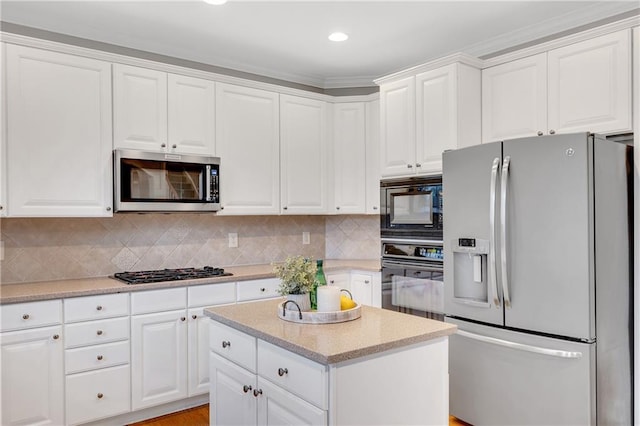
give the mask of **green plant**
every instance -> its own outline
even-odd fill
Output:
[[[290,294],[305,294],[310,292],[313,287],[317,268],[316,263],[312,259],[301,256],[291,256],[286,259],[284,263],[274,265],[274,271],[277,277],[282,280],[278,289],[278,293],[284,296]]]

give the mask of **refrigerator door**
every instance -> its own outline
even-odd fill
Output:
[[[506,279],[499,271],[501,288],[508,296],[505,308],[505,325],[509,327],[589,340],[595,338],[595,314],[593,244],[594,217],[592,165],[592,139],[586,133],[517,139],[503,142],[503,162],[502,177],[506,176],[506,205],[506,215],[500,219],[499,231],[506,242],[506,249],[501,247],[501,260],[506,266]]]
[[[596,425],[595,383],[595,344],[579,343],[533,335],[447,318],[446,322],[458,325],[458,332],[449,338],[450,400],[450,414],[475,426],[490,425]]]
[[[462,317],[499,325],[503,325],[503,312],[500,292],[497,285],[496,272],[495,240],[497,221],[497,197],[499,193],[499,167],[501,159],[502,144],[498,142],[445,152],[443,156],[443,194],[445,217],[443,231],[445,281],[444,290],[444,308],[447,315]]]

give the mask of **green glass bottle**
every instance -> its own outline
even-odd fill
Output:
[[[323,260],[319,259],[321,260],[317,260],[317,270],[312,291],[311,292],[311,306],[312,310],[317,310],[317,290],[318,286],[327,285],[327,284],[323,269]]]

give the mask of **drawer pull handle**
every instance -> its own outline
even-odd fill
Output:
[[[99,305],[95,308],[99,311],[100,311],[104,308],[100,305]]]
[[[278,375],[281,377],[285,375],[286,374],[288,374],[288,369],[286,368],[282,369],[284,368],[279,368],[278,371]]]
[[[247,393],[252,390],[252,386],[244,385],[243,388],[244,393]]]
[[[101,397],[102,399],[104,395],[102,393],[98,393],[97,396],[97,398],[101,399]]]
[[[56,335],[53,335],[53,339],[56,340],[58,340],[60,336],[58,334],[54,334]]]
[[[229,347],[231,346],[231,342],[227,341],[223,341],[222,343],[222,347],[225,348]]]
[[[257,397],[258,395],[262,395],[263,392],[262,389],[254,389],[253,392],[254,397]]]
[[[186,321],[186,317],[181,317],[181,321],[183,322]]]
[[[101,361],[102,359],[103,361],[103,356],[102,355],[98,355],[97,358],[97,360]]]
[[[29,314],[25,314],[22,316],[23,320],[27,320],[31,317],[30,316]]]
[[[193,320],[197,319],[197,315],[193,314],[195,315],[192,315],[192,319],[195,319]]]
[[[96,332],[98,336],[102,335],[103,333],[103,331],[101,330],[97,330],[97,332]]]

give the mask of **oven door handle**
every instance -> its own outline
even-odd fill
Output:
[[[388,260],[382,260],[382,267],[394,268],[403,269],[420,270],[425,272],[432,271],[443,272],[443,267],[439,265],[428,264],[420,263],[396,262]]]

